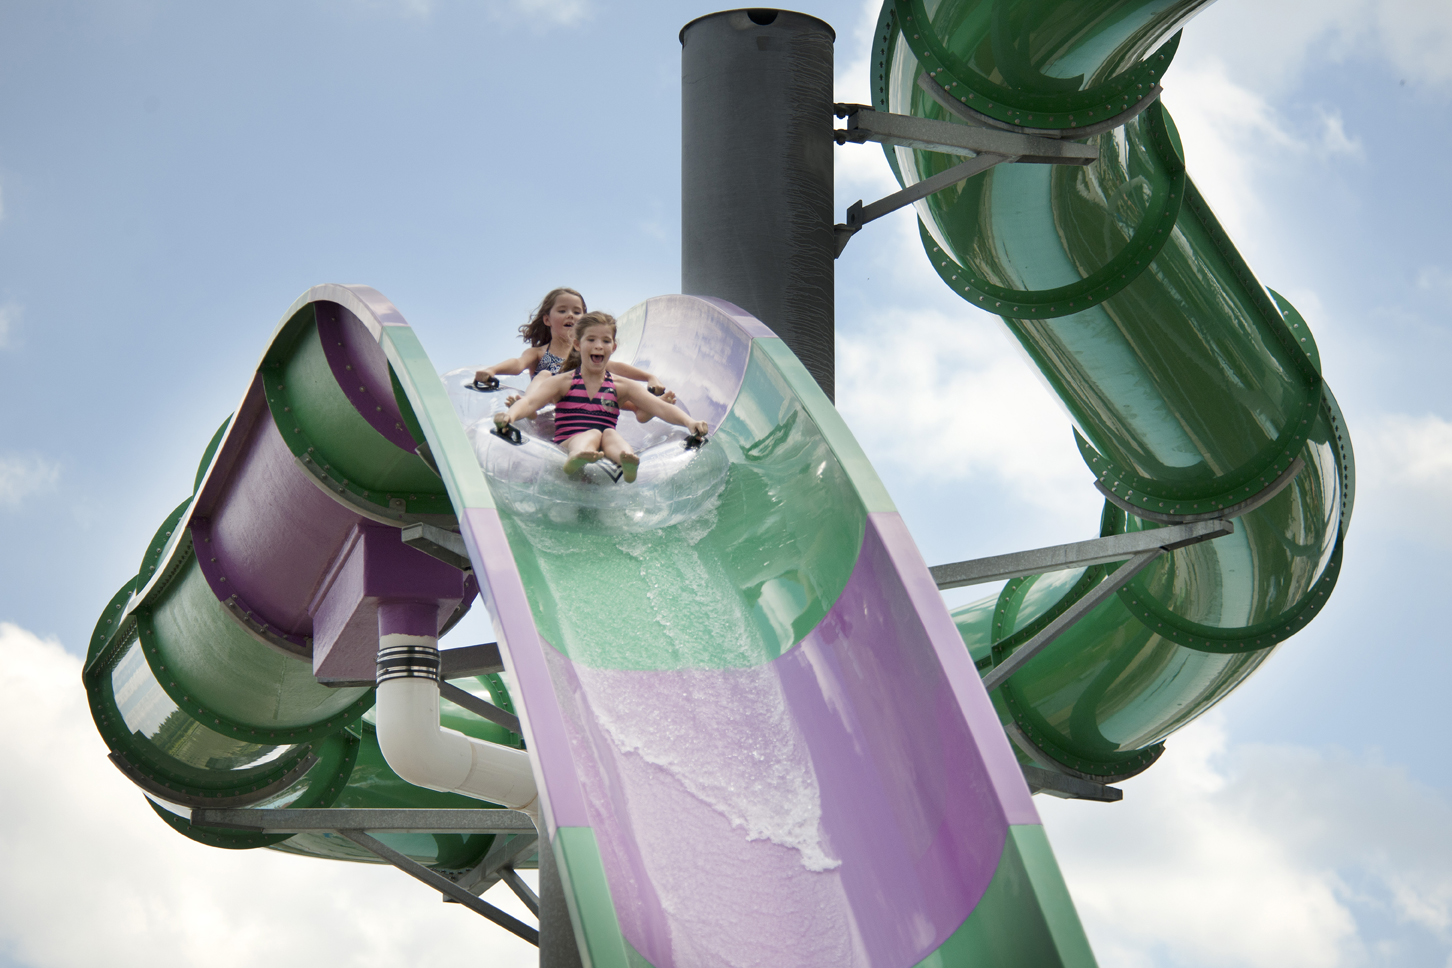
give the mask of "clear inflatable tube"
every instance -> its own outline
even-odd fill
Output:
[[[482,392],[472,388],[475,369],[463,368],[444,374],[445,385],[498,504],[517,516],[546,519],[554,524],[592,529],[633,532],[661,529],[693,519],[711,507],[725,483],[731,462],[721,446],[686,447],[687,430],[657,419],[641,424],[630,414],[623,414],[618,429],[641,458],[636,482],[625,484],[616,465],[604,459],[586,466],[579,475],[564,474],[565,452],[553,442],[554,424],[552,408],[547,408],[534,418],[514,422],[524,440],[515,445],[494,434],[493,414],[505,410],[505,400],[526,387],[523,376],[500,382],[498,389]]]

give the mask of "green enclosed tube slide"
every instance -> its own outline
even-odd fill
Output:
[[[1090,780],[1111,781],[1141,772],[1162,753],[1164,738],[1227,694],[1321,609],[1336,581],[1355,490],[1351,444],[1307,325],[1286,299],[1260,285],[1189,178],[1180,139],[1157,94],[1185,22],[1206,3],[1133,0],[887,0],[879,20],[871,69],[876,109],[1078,140],[1097,146],[1100,159],[1089,167],[1002,164],[917,202],[924,248],[943,281],[972,305],[998,314],[1067,409],[1080,451],[1106,498],[1102,535],[1236,513],[1296,474],[1274,498],[1237,517],[1236,535],[1177,550],[1149,568],[993,691],[993,700],[1023,761]],[[960,608],[953,614],[980,670],[986,673],[1105,579],[1112,566],[1014,579],[998,596]],[[959,157],[889,146],[887,159],[905,187],[951,167]]]

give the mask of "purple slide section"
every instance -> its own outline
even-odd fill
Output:
[[[417,445],[405,427],[394,396],[385,355],[380,350],[376,338],[352,312],[336,303],[320,302],[315,304],[318,335],[331,370],[339,386],[358,411],[376,431],[402,450],[413,454]]]
[[[305,650],[305,637],[312,633],[312,620],[307,611],[318,575],[326,572],[334,551],[359,517],[325,493],[300,469],[267,410],[259,375],[248,392],[218,465],[209,476],[190,522],[200,566],[219,601],[236,595],[244,609]]]
[[[535,744],[547,765],[572,762],[583,798],[555,804],[555,823],[594,827],[624,937],[657,968],[703,964],[913,965],[934,951],[971,913],[997,868],[1009,825],[1040,821],[982,687],[978,684],[966,654],[916,549],[897,514],[872,514],[854,573],[828,616],[797,647],[770,664],[753,668],[653,671],[590,669],[576,665],[553,648],[544,651],[567,735],[534,733]]]
[[[534,774],[538,781],[543,818],[550,833],[560,826],[590,826],[590,821],[565,729],[565,716],[556,697],[545,655],[551,651],[537,633],[530,607],[496,509],[467,508],[461,519],[461,532],[473,562],[480,566],[479,587],[490,615],[494,618],[506,665],[526,700],[517,704],[517,711],[524,724]]]

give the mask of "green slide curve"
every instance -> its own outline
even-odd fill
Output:
[[[1278,496],[1238,518],[1236,535],[1174,551],[1129,583],[997,688],[991,695],[1022,761],[1099,782],[1122,779],[1144,770],[1162,753],[1164,738],[1221,699],[1321,610],[1336,581],[1354,496],[1354,461],[1343,417],[1324,379],[1311,330],[1289,302],[1257,281],[1190,178],[1175,123],[1156,97],[1179,42],[1179,29],[1208,2],[1148,0],[887,0],[879,18],[871,67],[874,108],[939,120],[1066,136],[1099,147],[1101,160],[1089,166],[1001,165],[917,202],[923,246],[941,280],[971,304],[999,315],[1065,406],[1075,426],[1075,441],[1106,500],[1100,528],[1103,536],[1156,527],[1167,517],[1212,516],[1256,497],[1299,459],[1306,466]],[[997,596],[959,608],[953,615],[979,669],[985,674],[1106,578],[1115,565],[1014,579]],[[962,159],[929,151],[887,146],[887,160],[905,187],[951,167]],[[1084,129],[1130,115],[1128,122],[1083,137]]]

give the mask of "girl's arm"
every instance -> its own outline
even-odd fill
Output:
[[[486,381],[491,378],[500,375],[515,375],[529,371],[541,356],[541,349],[537,347],[531,347],[518,357],[507,360],[493,366],[477,370],[475,379],[479,381]]]
[[[647,414],[686,428],[697,434],[705,434],[708,429],[707,421],[694,419],[678,406],[652,395],[640,384],[628,380],[616,381],[617,400],[632,403],[639,414]]]
[[[495,424],[502,425],[526,417],[533,417],[543,406],[557,402],[567,394],[573,375],[573,370],[565,373],[551,376],[541,375],[532,382],[523,397],[514,402],[507,410],[494,413]]]
[[[652,374],[645,370],[631,364],[612,362],[606,367],[614,374],[633,380],[644,382],[648,388],[652,389],[656,388],[665,389],[663,384]],[[673,392],[662,394],[667,397],[669,401],[674,402],[675,396]]]

